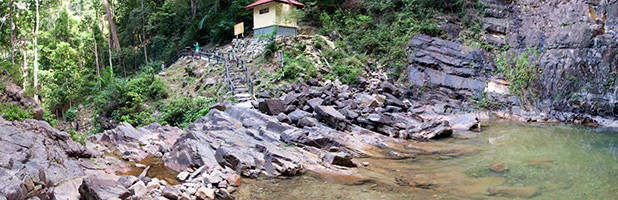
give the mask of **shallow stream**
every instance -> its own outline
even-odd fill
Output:
[[[309,172],[302,176],[285,179],[256,180],[247,180],[234,195],[239,199],[618,199],[618,131],[564,125],[526,125],[513,123],[497,122],[489,124],[481,133],[469,132],[456,133],[455,137],[437,142],[425,143],[410,142],[405,148],[417,154],[414,158],[397,159],[383,158],[362,158],[354,160],[359,163],[368,162],[369,166],[356,168],[353,176],[318,174]]]

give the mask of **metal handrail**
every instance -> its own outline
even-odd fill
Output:
[[[233,82],[230,77],[229,73],[229,69],[228,64],[229,66],[229,62],[228,60],[224,60],[225,64],[224,63],[225,68],[226,78],[228,81],[229,86],[230,84],[230,90],[232,94],[233,96],[234,94],[234,86]]]
[[[246,81],[250,82],[249,83],[249,88],[251,96],[254,97],[253,83],[251,78],[249,70],[248,70],[246,65],[245,64],[244,60],[241,60],[241,65],[244,71],[245,71],[246,77]]]
[[[233,82],[230,76],[230,68],[229,70],[230,61],[235,61],[238,69],[239,68],[245,72],[245,78],[249,83],[249,91],[252,97],[254,97],[254,86],[248,69],[246,65],[244,60],[240,59],[235,55],[232,55],[228,53],[222,53],[215,51],[209,50],[205,50],[198,53],[199,56],[204,56],[208,58],[210,63],[210,58],[214,58],[217,62],[217,64],[220,62],[224,62],[225,71],[226,75],[226,79],[230,86],[230,90],[233,96],[235,93],[235,87]],[[175,62],[181,58],[185,56],[190,56],[188,55],[194,56],[194,52],[191,47],[187,47],[179,52],[176,56],[171,59],[167,65],[167,66],[171,66]]]

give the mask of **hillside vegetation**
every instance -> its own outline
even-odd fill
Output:
[[[5,58],[0,66],[11,76],[10,80],[23,87],[27,96],[36,97],[43,107],[49,119],[57,119],[68,129],[78,128],[73,125],[74,121],[90,124],[90,129],[78,131],[95,133],[108,129],[121,122],[126,122],[136,126],[141,126],[154,122],[182,126],[205,114],[209,105],[225,99],[217,92],[198,98],[188,98],[173,91],[158,76],[161,64],[166,64],[179,50],[196,42],[203,44],[227,44],[232,38],[231,32],[234,23],[244,22],[249,30],[252,25],[251,12],[243,8],[253,0],[181,1],[108,1],[86,0],[74,2],[52,0],[48,1],[18,1],[0,6],[5,17],[13,16],[8,25],[13,24],[15,29],[1,29],[0,40]],[[305,0],[306,8],[298,12],[303,29],[317,30],[316,34],[323,35],[335,44],[333,49],[321,37],[312,45],[328,64],[328,69],[320,69],[305,51],[307,47],[301,44],[294,46],[277,44],[273,41],[267,47],[262,60],[253,65],[270,65],[275,61],[273,52],[283,49],[286,66],[274,72],[276,80],[291,80],[301,76],[337,79],[346,84],[356,84],[363,75],[373,70],[388,71],[391,76],[401,80],[405,78],[405,44],[414,34],[421,33],[441,37],[450,37],[443,27],[452,23],[457,26],[474,28],[479,26],[472,18],[484,6],[475,1],[463,0],[434,1],[428,0],[348,1],[338,0],[316,1]],[[462,39],[481,44],[479,38],[472,35]],[[37,46],[32,42],[34,38],[38,39]],[[35,62],[39,70],[34,73]],[[36,87],[34,82],[35,76],[38,80]],[[40,21],[36,23],[37,14]]]

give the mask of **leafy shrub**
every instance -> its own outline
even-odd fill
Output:
[[[315,77],[318,73],[317,68],[313,65],[313,61],[303,54],[297,56],[291,55],[294,53],[284,52],[284,68],[277,68],[277,79],[294,79],[298,78],[301,73],[309,77]]]
[[[73,122],[75,119],[77,114],[77,110],[73,108],[66,110],[64,117],[64,120],[68,122]]]
[[[343,49],[337,48],[335,49],[328,49],[323,51],[325,56],[329,61],[331,63],[331,67],[329,75],[326,78],[335,80],[334,79],[338,78],[342,83],[352,85],[358,83],[359,78],[363,72],[366,67],[363,61],[367,60],[367,57],[363,55],[354,53],[346,53]],[[341,43],[338,44],[341,45]]]
[[[269,41],[268,42],[265,47],[264,52],[264,57],[268,58],[272,56],[274,56],[278,49],[277,42],[276,44],[275,36],[277,32],[277,27],[275,27],[271,33],[260,37],[267,37],[265,38]]]
[[[56,118],[56,115],[47,110],[45,110],[43,114],[43,120],[47,122],[52,126],[55,126],[57,123],[58,122]]]
[[[126,122],[135,126],[139,126],[154,122],[156,120],[151,116],[152,110],[143,105],[146,101],[155,102],[168,97],[168,95],[165,84],[152,74],[147,74],[143,73],[129,80],[116,78],[109,80],[106,84],[102,91],[98,93],[93,102],[96,108],[96,113],[102,116],[110,118],[115,122]]]
[[[68,132],[68,133],[71,137],[72,140],[76,142],[82,144],[80,145],[85,145],[86,141],[86,136],[76,132],[72,129],[71,128]]]
[[[3,89],[5,88],[3,81],[11,81],[17,85],[21,85],[23,81],[22,73],[20,67],[17,65],[12,65],[10,61],[6,60],[0,60],[0,88]]]
[[[159,110],[164,111],[161,115],[161,122],[164,124],[168,124],[174,126],[184,127],[194,122],[200,117],[205,115],[209,112],[210,106],[216,102],[215,98],[198,97],[196,98],[185,97],[178,99],[176,99],[162,106]]]
[[[342,83],[352,85],[358,83],[360,75],[362,74],[362,70],[358,67],[354,65],[345,65],[337,64],[332,68],[335,70],[331,71],[331,75],[333,75],[339,78]]]
[[[506,52],[502,52],[501,56],[496,59],[496,63],[498,67],[499,71],[503,73],[505,78],[512,84],[509,87],[510,90],[514,95],[525,98],[529,94],[535,97],[536,93],[533,88],[533,83],[537,78],[537,74],[541,73],[540,69],[534,64],[531,64],[529,59],[532,54],[538,60],[539,55],[537,50],[533,49],[529,49],[521,53],[518,57],[514,57],[510,59]]]
[[[22,121],[26,119],[30,119],[34,117],[33,116],[32,113],[27,110],[29,109],[25,109],[21,106],[16,105],[12,105],[8,103],[0,103],[0,116],[2,116],[5,120],[12,121],[16,120],[18,121]]]

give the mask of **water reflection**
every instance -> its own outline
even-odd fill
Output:
[[[241,199],[616,199],[618,192],[618,165],[616,151],[618,140],[618,134],[612,130],[603,130],[573,126],[539,125],[525,125],[510,123],[493,123],[482,132],[474,135],[466,134],[464,138],[449,139],[431,143],[411,143],[403,146],[417,156],[405,159],[370,158],[356,159],[357,162],[369,162],[369,166],[358,168],[355,176],[333,176],[309,173],[305,176],[282,180],[277,179],[251,182],[242,186],[235,195]]]

